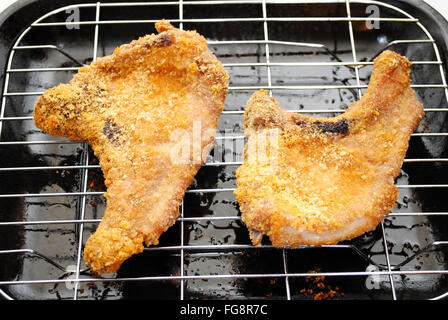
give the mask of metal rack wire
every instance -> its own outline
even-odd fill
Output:
[[[165,6],[178,6],[178,19],[169,19],[182,29],[185,23],[260,22],[263,26],[264,39],[252,40],[209,40],[209,44],[219,47],[230,45],[255,44],[263,46],[265,61],[241,63],[224,63],[225,68],[238,67],[255,67],[266,68],[267,78],[267,85],[257,86],[230,86],[229,91],[238,92],[247,90],[268,89],[270,96],[274,90],[305,90],[352,89],[356,91],[359,97],[367,86],[362,84],[359,72],[362,68],[373,64],[372,59],[368,61],[358,61],[356,43],[352,23],[369,20],[392,23],[396,22],[414,24],[426,35],[427,39],[395,40],[387,44],[385,48],[398,44],[427,43],[432,46],[436,59],[432,61],[413,61],[413,65],[433,65],[438,66],[441,82],[434,84],[412,84],[413,88],[437,88],[444,91],[445,102],[448,106],[448,89],[440,53],[436,43],[430,32],[417,19],[401,9],[389,4],[377,1],[348,0],[342,1],[323,1],[323,3],[345,5],[346,17],[271,17],[268,13],[268,4],[276,2],[265,0],[238,0],[184,1],[180,0],[163,2],[138,2],[106,3],[102,2],[74,5],[58,9],[43,16],[30,25],[17,40],[8,59],[0,110],[0,146],[24,146],[54,144],[80,144],[80,142],[56,139],[29,141],[3,141],[2,136],[2,125],[6,122],[33,121],[33,116],[6,116],[7,98],[17,96],[39,96],[44,92],[9,92],[10,76],[17,73],[75,71],[80,67],[76,67],[13,68],[15,53],[25,50],[50,49],[61,52],[76,64],[81,65],[71,54],[54,45],[22,45],[22,39],[33,29],[76,24],[94,26],[92,60],[98,57],[98,41],[102,26],[109,25],[144,24],[156,22],[158,20],[101,20],[101,10],[108,7]],[[380,225],[386,265],[378,265],[378,271],[308,272],[290,272],[288,265],[288,254],[291,249],[281,249],[282,272],[272,273],[256,273],[208,274],[186,275],[184,269],[185,257],[192,252],[204,252],[250,250],[255,248],[250,245],[232,244],[194,245],[184,244],[184,236],[185,222],[217,221],[240,221],[240,216],[223,216],[189,217],[184,215],[185,205],[181,206],[179,245],[171,245],[146,248],[145,251],[168,251],[178,253],[180,268],[180,273],[175,275],[159,276],[96,278],[81,276],[87,271],[82,269],[82,255],[84,228],[85,224],[97,224],[101,219],[87,219],[85,215],[87,196],[102,196],[103,191],[88,191],[88,181],[89,173],[100,169],[99,165],[91,164],[87,144],[82,144],[81,163],[74,165],[64,165],[1,167],[0,172],[33,172],[45,170],[81,170],[81,187],[79,191],[63,192],[0,194],[0,199],[9,198],[78,197],[79,213],[76,219],[27,221],[0,221],[0,227],[38,225],[43,228],[53,224],[68,224],[76,226],[78,237],[76,243],[76,267],[69,270],[31,248],[21,249],[1,250],[0,254],[19,254],[38,257],[66,273],[74,275],[69,279],[74,282],[73,299],[79,299],[79,286],[83,283],[149,281],[173,280],[179,282],[179,299],[185,299],[185,282],[191,280],[279,278],[284,280],[284,299],[292,299],[290,280],[294,278],[317,277],[356,277],[377,276],[389,278],[391,298],[397,299],[394,276],[403,275],[447,274],[448,270],[404,270],[399,268],[427,250],[436,250],[448,244],[448,241],[436,241],[423,248],[400,264],[393,264],[390,260],[384,221]],[[280,41],[269,38],[269,23],[274,22],[307,22],[346,22],[348,26],[352,61],[343,61],[323,44]],[[271,69],[278,66],[291,67],[305,66],[334,67],[345,67],[354,71],[356,84],[306,85],[273,85]],[[262,16],[247,18],[213,18],[184,19],[184,6],[208,5],[212,6],[227,5],[231,4],[253,4],[261,7]],[[276,62],[271,60],[271,49],[273,45],[295,46],[313,48],[333,55],[333,62]],[[73,22],[43,22],[47,18],[68,9],[74,8],[93,8],[95,12],[95,20]],[[400,14],[403,18],[371,17],[352,17],[350,6],[354,4],[372,4],[382,8],[386,8]],[[55,279],[0,280],[0,286],[35,284],[50,284],[67,283],[66,277]],[[351,250],[371,263],[375,264],[372,259],[352,244],[322,246],[331,250],[346,249]],[[232,192],[235,188],[190,188],[187,193],[198,194]],[[389,216],[447,216],[448,212],[395,212]],[[448,188],[448,184],[397,184],[398,189],[435,188]],[[420,163],[435,162],[446,165],[448,158],[406,158],[405,163]],[[319,109],[315,110],[293,110],[290,112],[315,113],[342,113],[344,109]],[[238,166],[241,161],[208,161],[204,166]],[[448,136],[448,132],[419,132],[412,135],[416,137],[441,137]],[[448,113],[448,107],[425,108],[426,113]],[[242,140],[244,136],[239,134],[216,137],[221,140]],[[243,114],[243,110],[224,110],[222,116]],[[311,2],[290,0],[275,3],[296,4]],[[259,249],[272,249],[270,245],[264,244]],[[11,298],[4,291],[0,292],[6,298]],[[447,293],[434,298],[445,298]]]

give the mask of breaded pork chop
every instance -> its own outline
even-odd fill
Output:
[[[68,84],[61,84],[45,92],[36,102],[34,112],[36,126],[50,134],[88,142],[98,158],[105,177],[107,208],[104,216],[96,231],[87,241],[84,252],[84,260],[96,272],[105,273],[117,271],[122,262],[132,255],[143,251],[143,241],[148,245],[157,244],[161,234],[174,224],[179,214],[179,207],[185,192],[202,163],[212,144],[228,88],[228,75],[222,65],[208,49],[205,38],[193,31],[182,31],[163,20],[155,24],[159,35],[148,35],[117,48],[112,55],[101,58],[87,67],[82,67]]]
[[[410,63],[408,59],[391,51],[384,51],[375,61],[368,89],[360,100],[353,103],[345,113],[333,118],[316,118],[288,112],[282,109],[276,100],[270,97],[262,90],[254,94],[247,103],[244,119],[244,128],[247,140],[244,152],[244,163],[237,171],[237,188],[235,192],[242,214],[242,219],[248,228],[253,244],[259,245],[263,235],[268,235],[275,247],[331,244],[356,237],[374,228],[393,208],[398,196],[398,190],[393,181],[399,173],[407,150],[410,137],[424,116],[423,107],[410,85]]]

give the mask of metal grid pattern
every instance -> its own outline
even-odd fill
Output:
[[[427,38],[406,40],[395,39],[386,44],[385,48],[400,44],[427,43],[431,45],[436,59],[432,61],[412,61],[414,65],[435,65],[439,69],[441,82],[434,84],[412,84],[413,88],[436,88],[444,90],[445,101],[448,105],[448,89],[438,47],[430,32],[416,18],[396,7],[379,1],[319,1],[318,3],[337,3],[346,7],[346,17],[271,17],[268,13],[268,5],[276,2],[267,0],[191,1],[179,1],[162,2],[137,2],[80,4],[62,8],[49,13],[37,20],[26,29],[18,39],[11,51],[8,61],[0,111],[0,147],[11,145],[15,146],[79,144],[79,142],[59,139],[24,141],[5,141],[1,138],[3,123],[14,122],[33,121],[33,116],[5,116],[7,107],[7,98],[17,96],[39,96],[44,92],[9,92],[9,83],[11,75],[18,73],[76,71],[77,67],[13,68],[14,58],[18,51],[26,50],[47,49],[60,51],[76,64],[82,65],[67,52],[54,45],[23,45],[22,40],[32,29],[71,25],[70,22],[43,22],[47,18],[71,8],[95,8],[95,20],[72,22],[82,26],[89,25],[94,27],[92,36],[93,48],[93,61],[98,57],[98,41],[102,27],[107,25],[152,24],[158,20],[106,20],[101,17],[102,10],[107,7],[166,6],[178,6],[178,19],[169,19],[182,29],[185,23],[260,22],[263,26],[264,38],[256,40],[208,40],[209,44],[219,48],[231,45],[258,44],[264,47],[264,61],[241,63],[224,63],[225,68],[240,67],[266,68],[267,78],[267,85],[257,86],[229,86],[229,92],[239,92],[247,90],[267,89],[270,96],[277,90],[308,90],[351,89],[356,91],[359,97],[367,86],[362,84],[359,69],[373,64],[372,59],[365,61],[358,60],[353,26],[354,22],[373,21],[396,23],[406,23],[415,25],[425,34]],[[0,194],[0,198],[15,198],[78,197],[80,212],[76,219],[27,221],[0,221],[0,227],[38,225],[42,228],[55,224],[67,224],[74,225],[79,235],[75,244],[76,250],[76,267],[69,270],[31,248],[7,250],[1,250],[0,254],[22,254],[40,258],[64,272],[74,275],[69,279],[74,282],[73,299],[78,299],[79,287],[82,283],[176,280],[179,284],[179,298],[184,299],[185,282],[193,280],[248,279],[269,278],[284,279],[284,299],[292,299],[290,284],[291,279],[309,277],[361,277],[372,276],[389,277],[391,299],[398,299],[394,283],[394,276],[436,274],[447,274],[448,270],[401,270],[400,266],[391,262],[388,249],[384,251],[386,266],[377,271],[349,271],[327,272],[290,272],[288,266],[288,253],[293,249],[281,249],[283,271],[275,273],[256,273],[208,274],[186,275],[184,268],[186,256],[193,252],[207,252],[248,250],[255,249],[250,245],[235,244],[191,245],[184,243],[184,235],[185,223],[192,222],[199,223],[203,221],[240,221],[240,216],[222,216],[190,217],[184,215],[185,205],[181,206],[179,245],[158,246],[144,249],[147,251],[166,251],[178,253],[180,273],[175,275],[159,276],[96,278],[83,278],[82,250],[85,239],[83,239],[85,225],[96,224],[101,220],[85,218],[87,196],[101,196],[103,191],[88,191],[88,182],[89,172],[101,169],[98,164],[91,164],[87,145],[82,143],[81,163],[74,165],[62,165],[2,167],[0,173],[17,171],[31,173],[44,170],[81,170],[81,191],[71,192],[60,192]],[[332,62],[276,62],[271,59],[271,47],[275,45],[295,46],[322,50],[333,54],[324,44],[281,41],[269,38],[269,25],[273,22],[329,22],[334,21],[347,23],[351,48],[352,61],[341,61],[335,54]],[[354,71],[356,84],[308,85],[275,85],[272,80],[271,68],[280,67],[314,66],[325,67],[346,67]],[[198,6],[215,6],[244,3],[256,5],[261,7],[262,16],[246,18],[208,18],[184,19],[184,8]],[[371,4],[394,11],[403,18],[373,17],[354,17],[351,13],[351,4]],[[50,284],[67,283],[66,277],[52,279],[6,280],[0,279],[0,286],[35,284]],[[389,217],[410,216],[448,216],[448,212],[392,212]],[[340,244],[321,247],[334,250],[349,249],[367,260],[371,259],[353,244]],[[235,188],[190,188],[187,193],[200,194],[230,192]],[[435,188],[448,188],[448,184],[397,184],[398,189]],[[419,163],[436,162],[446,166],[448,158],[406,158],[404,163]],[[312,110],[292,110],[292,112],[334,114],[344,112],[344,109],[316,109]],[[435,241],[405,261],[410,261],[425,251],[447,245],[448,241]],[[204,166],[238,166],[242,162],[236,161],[208,161]],[[421,137],[441,137],[448,136],[448,132],[416,132],[412,136]],[[425,105],[425,113],[448,113],[448,106],[434,108]],[[243,135],[217,136],[217,140],[244,140]],[[382,241],[385,248],[388,241],[383,220],[380,226]],[[243,110],[224,110],[222,116],[243,114]],[[279,2],[285,4],[304,3],[309,1],[290,1]],[[257,249],[269,249],[273,246],[264,244]],[[447,297],[447,293],[434,297],[437,299]],[[10,298],[6,293],[2,291],[3,297]],[[293,250],[305,250],[305,246]]]

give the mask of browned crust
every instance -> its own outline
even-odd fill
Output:
[[[84,259],[94,271],[102,273],[114,272],[130,256],[143,251],[143,240],[148,245],[157,244],[161,234],[174,224],[179,214],[179,206],[186,190],[203,161],[190,154],[186,161],[179,163],[169,154],[179,143],[171,136],[178,129],[190,134],[195,121],[200,121],[202,138],[200,142],[201,150],[207,150],[214,139],[220,113],[223,108],[228,86],[228,75],[222,65],[208,49],[205,38],[194,31],[182,31],[175,28],[165,20],[156,23],[159,34],[151,34],[116,48],[113,54],[99,59],[88,66],[82,67],[68,84],[62,84],[46,91],[36,102],[34,112],[36,126],[48,133],[88,142],[99,159],[105,178],[107,206],[105,214],[94,235],[89,238],[85,246]],[[195,143],[190,135],[187,143]]]
[[[288,112],[282,109],[276,100],[268,96],[264,90],[255,93],[247,103],[244,119],[244,127],[248,140],[245,148],[243,165],[237,170],[237,189],[235,193],[241,209],[243,222],[248,226],[253,244],[260,244],[262,234],[268,235],[275,246],[319,245],[335,243],[356,237],[374,228],[394,207],[399,192],[393,183],[400,171],[408,146],[409,138],[424,116],[423,107],[410,86],[410,62],[405,58],[391,51],[384,51],[375,61],[370,83],[366,94],[343,114],[332,118],[316,118]],[[275,128],[279,131],[277,161],[274,165],[269,155],[251,161],[248,147],[251,143],[256,145],[261,136]]]

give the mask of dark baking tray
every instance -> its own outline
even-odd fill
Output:
[[[326,298],[343,299],[393,299],[425,299],[436,297],[448,291],[446,245],[448,238],[448,208],[446,188],[417,187],[401,189],[394,213],[446,213],[390,216],[384,220],[384,234],[381,226],[358,238],[333,247],[288,249],[284,251],[273,248],[265,240],[262,248],[252,248],[244,225],[237,219],[205,221],[199,218],[239,216],[238,206],[232,192],[186,193],[183,209],[185,220],[177,223],[163,235],[157,250],[149,249],[125,262],[120,270],[109,278],[127,279],[107,282],[81,282],[77,299],[229,299],[254,298],[277,299],[313,299],[321,291]],[[0,250],[31,249],[42,254],[45,258],[32,254],[0,254],[0,282],[65,279],[71,276],[58,268],[76,265],[79,240],[85,241],[95,228],[97,223],[85,223],[81,238],[77,223],[60,224],[0,225]],[[353,60],[347,21],[329,22],[269,22],[269,40],[323,43],[333,55],[322,49],[276,45],[270,45],[270,62],[321,62]],[[81,143],[41,145],[0,144],[0,168],[58,165],[79,166],[88,152],[91,165],[97,164],[92,152]],[[80,219],[82,196],[61,196],[57,197],[0,197],[0,222]],[[83,169],[67,170],[31,170],[0,171],[0,195],[52,192],[82,192]],[[19,1],[0,14],[0,61],[1,79],[4,87],[7,61],[16,39],[33,21],[54,9],[78,3],[96,3],[96,1],[41,1]],[[268,86],[267,67],[255,65],[265,61],[265,44],[209,45],[224,63],[254,63],[252,67],[228,67],[232,87]],[[78,30],[61,26],[32,28],[22,40],[21,45],[53,44],[83,64],[92,61],[94,25],[82,25]],[[389,42],[398,39],[423,39],[425,35],[415,22],[381,21],[380,29],[366,30],[363,20],[352,23],[358,61],[368,61]],[[274,90],[273,94],[287,109],[310,110],[328,109],[329,113],[315,113],[319,116],[335,115],[330,110],[343,109],[359,97],[357,89],[301,90]],[[287,67],[271,66],[272,85],[356,85],[354,70],[341,66]],[[263,22],[197,23],[185,21],[184,29],[196,29],[210,40],[264,40]],[[435,39],[445,69],[448,38],[446,20],[422,1],[385,1],[417,18]],[[397,184],[421,185],[448,184],[448,162],[438,161],[405,162]],[[2,296],[20,299],[73,299],[72,285],[48,282],[0,285]],[[155,31],[152,24],[104,24],[99,27],[98,56],[109,55],[116,46]],[[206,3],[202,5],[184,5],[184,19],[243,17],[262,17],[262,3],[211,5]],[[75,71],[60,72],[27,72],[10,74],[8,92],[42,91],[61,82],[68,82]],[[76,67],[77,63],[60,52],[42,49],[16,51],[11,68]],[[345,4],[266,4],[270,16],[346,17]],[[179,5],[152,7],[101,7],[101,19],[178,19]],[[447,136],[413,136],[406,159],[448,159]],[[190,189],[231,188],[235,186],[234,172],[238,165],[203,166]],[[41,133],[30,121],[3,121],[0,142],[55,139]],[[416,61],[434,61],[436,57],[431,43],[397,44],[390,48]],[[5,117],[30,116],[36,96],[7,96],[5,102]],[[444,87],[415,88],[426,109],[448,107]],[[441,80],[439,65],[419,64],[412,67],[413,84],[439,84]],[[417,132],[448,133],[447,112],[428,112]],[[218,133],[224,135],[242,135],[241,114],[222,115]],[[85,219],[100,219],[106,205],[101,196],[88,195],[86,199]],[[241,110],[254,90],[231,90],[224,110]],[[241,142],[235,142],[232,152],[218,144],[211,155],[219,161],[241,160]],[[105,191],[100,169],[90,169],[88,177],[88,191]],[[351,3],[351,17],[366,17],[366,4]],[[95,20],[95,7],[80,9],[81,20]],[[381,6],[381,18],[404,18],[401,14]],[[360,69],[361,84],[368,84],[371,65]],[[364,272],[389,269],[399,272],[394,275],[369,275]],[[62,21],[69,13],[63,11],[43,22]],[[313,272],[323,273],[324,278],[313,277]],[[206,275],[229,275],[222,278],[213,278]],[[182,245],[184,250],[165,248]],[[258,277],[238,277],[238,275],[263,275]],[[384,248],[384,238],[387,244],[387,256]],[[91,277],[87,271],[81,278]],[[204,249],[192,248],[200,244]],[[334,290],[335,295],[324,295]],[[290,276],[284,276],[285,267]],[[178,278],[182,274],[190,278]]]

